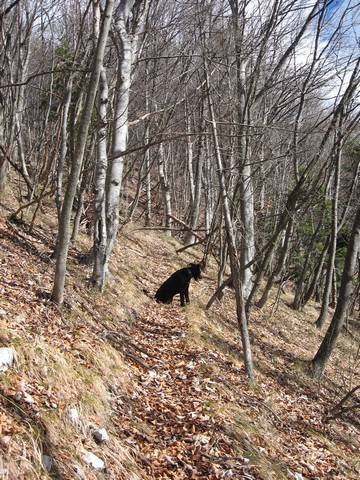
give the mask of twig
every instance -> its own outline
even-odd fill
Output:
[[[231,274],[217,289],[212,296],[208,302],[205,308],[206,308],[206,310],[210,308],[215,299],[218,298],[223,289],[227,286],[231,285],[233,281],[233,277]]]
[[[111,340],[116,343],[123,345],[129,346],[138,351],[144,354],[148,357],[153,359],[159,362],[163,363],[163,361],[132,342],[128,336],[122,333],[111,331],[105,333],[105,337]],[[120,337],[121,338],[116,338],[116,337]]]
[[[197,238],[202,242],[206,239],[202,237],[196,233],[196,231],[189,226],[184,222],[176,217],[172,215],[168,215],[171,219],[178,223],[185,228],[185,230],[189,231],[190,232]]]
[[[360,389],[360,385],[358,385],[352,389],[330,410],[329,414],[324,417],[323,421],[326,422],[337,418],[342,415],[342,414],[355,409],[360,408],[360,404],[356,404],[349,407],[342,407],[343,404],[352,396],[353,396],[356,391]]]
[[[151,370],[151,367],[141,360],[141,359],[134,355],[129,352],[125,351],[122,353],[140,365],[144,368],[148,370]]]

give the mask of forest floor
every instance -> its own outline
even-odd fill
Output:
[[[91,267],[83,263],[83,253],[89,250],[90,240],[84,234],[70,251],[64,308],[59,309],[49,301],[54,271],[51,253],[56,227],[48,214],[29,231],[29,220],[9,222],[4,204],[0,208],[0,347],[12,347],[17,355],[16,365],[0,375],[0,479],[170,479],[323,479],[354,480],[360,477],[360,447],[359,422],[355,408],[330,421],[325,421],[326,414],[353,387],[359,383],[359,323],[352,322],[342,336],[321,382],[314,382],[308,374],[308,363],[314,355],[323,335],[313,325],[319,310],[314,302],[302,312],[295,312],[288,305],[292,297],[290,286],[285,292],[274,292],[266,308],[253,311],[249,323],[256,373],[254,386],[249,385],[244,371],[240,338],[236,320],[233,291],[228,289],[223,299],[206,311],[205,305],[216,287],[215,267],[210,262],[201,281],[192,284],[190,290],[191,304],[181,309],[177,298],[171,306],[155,304],[153,297],[156,289],[172,271],[202,257],[200,250],[177,253],[182,244],[153,231],[145,231],[130,223],[122,229],[111,263],[111,279],[102,295],[90,286]],[[84,452],[92,452],[105,462],[106,469],[98,472],[83,462]],[[103,444],[95,443],[91,433],[96,426],[108,430],[109,441]],[[44,454],[53,461],[49,472],[44,465]],[[352,397],[345,406],[357,406],[360,397]],[[76,408],[80,418],[73,419],[68,413]]]

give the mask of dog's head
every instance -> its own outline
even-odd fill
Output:
[[[201,271],[201,264],[199,264],[191,263],[189,267],[190,271],[191,269],[192,277],[197,281],[202,278]]]

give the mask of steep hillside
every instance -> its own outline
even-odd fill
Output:
[[[9,222],[7,208],[0,206],[0,347],[12,347],[16,353],[16,363],[0,375],[0,479],[179,479],[186,478],[221,479],[358,479],[360,474],[359,449],[359,424],[352,410],[349,415],[324,423],[324,415],[351,387],[359,383],[358,355],[359,329],[354,326],[342,337],[321,384],[315,383],[307,376],[307,361],[314,355],[322,334],[313,325],[318,310],[315,304],[299,314],[286,306],[292,292],[281,293],[279,300],[276,291],[268,308],[252,314],[250,325],[256,371],[256,387],[249,387],[244,372],[232,290],[228,290],[223,300],[206,312],[205,306],[215,287],[215,268],[210,263],[202,281],[191,286],[191,305],[181,309],[177,299],[172,306],[155,304],[153,296],[159,284],[175,269],[201,258],[201,251],[192,250],[176,253],[181,244],[156,232],[142,230],[140,225],[129,224],[122,229],[111,265],[111,278],[103,295],[94,290],[88,281],[92,269],[81,261],[91,245],[85,234],[70,252],[65,307],[61,310],[49,302],[55,264],[50,257],[55,232],[50,207],[45,205],[41,221],[28,233],[29,220],[25,215],[24,222]],[[104,462],[104,468],[97,469],[86,463],[85,455],[90,452]],[[93,433],[99,428],[107,429],[108,441],[96,440]]]

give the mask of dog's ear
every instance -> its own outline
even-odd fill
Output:
[[[196,281],[202,278],[201,269],[201,264],[193,263],[192,263],[190,268],[192,269],[192,273],[193,277]]]

